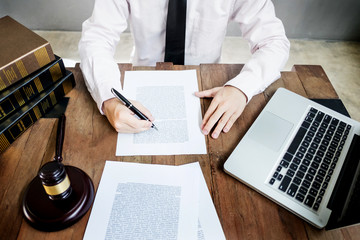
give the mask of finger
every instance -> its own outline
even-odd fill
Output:
[[[125,107],[115,116],[118,116],[114,119],[114,123],[113,125],[116,131],[118,132],[127,133],[131,133],[140,132],[146,130],[150,128],[152,124],[148,121],[138,119],[134,114],[134,113]]]
[[[204,115],[202,123],[200,128],[203,130],[204,130],[204,127],[207,123],[210,117],[211,117],[218,107],[218,102],[214,99],[210,104],[209,108],[207,110]],[[205,132],[203,131],[204,134],[207,135],[209,131]]]
[[[116,125],[117,127],[115,128],[117,132],[126,133],[138,133],[147,130],[151,128],[151,123],[147,121],[143,120],[134,119],[137,121],[144,122],[144,123],[137,124],[131,123],[130,124],[128,123],[123,122]],[[150,123],[150,125],[148,124]]]
[[[138,128],[136,129],[130,126],[123,123],[122,124],[119,129],[115,129],[117,132],[122,133],[138,133],[151,129],[149,128]]]
[[[145,115],[150,121],[154,121],[155,120],[151,113],[148,109],[138,102],[136,101],[132,101],[133,105]]]
[[[210,117],[204,126],[202,130],[204,135],[207,135],[211,130],[220,118],[221,118],[225,111],[221,108],[217,108],[216,110]]]
[[[226,133],[230,130],[234,123],[238,118],[241,114],[233,114],[229,119],[226,124],[224,128],[223,129],[224,132]]]
[[[216,88],[212,88],[207,90],[196,92],[195,91],[195,96],[200,97],[198,98],[210,97],[214,97],[216,94],[222,87],[214,87]]]
[[[129,126],[131,130],[131,133],[137,133],[145,131],[150,129],[152,125],[152,123],[148,121],[144,120],[137,120],[141,123],[136,124],[136,126],[132,125],[133,126],[129,125]]]
[[[133,129],[133,131],[138,131],[135,129],[147,129],[151,127],[152,123],[148,121],[139,119],[130,111],[130,114],[125,114],[125,113],[120,116],[119,121],[121,123],[125,123],[123,124],[127,126],[127,128]],[[124,126],[123,126],[124,128],[126,127]]]
[[[225,112],[221,117],[217,124],[217,125],[212,134],[211,133],[212,138],[217,139],[222,130],[229,120],[232,114],[228,112]]]
[[[126,122],[129,126],[133,128],[134,130],[139,129],[139,131],[143,131],[140,129],[146,129],[144,130],[151,128],[152,124],[150,121],[135,119],[135,121]]]

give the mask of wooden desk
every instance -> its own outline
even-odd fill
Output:
[[[227,239],[360,239],[360,225],[332,231],[318,230],[286,210],[224,173],[222,165],[278,87],[284,87],[309,98],[339,98],[323,70],[320,66],[294,66],[293,72],[283,72],[281,78],[267,88],[265,92],[254,97],[248,105],[229,133],[223,134],[216,140],[207,137],[208,155],[145,156],[115,157],[116,139],[117,135],[105,117],[101,115],[91,97],[87,91],[79,68],[70,69],[75,75],[77,86],[68,95],[70,99],[66,112],[67,120],[63,151],[64,163],[78,167],[85,171],[92,179],[96,189],[99,183],[106,160],[110,160],[177,165],[199,161],[224,231]],[[57,119],[40,119],[5,151],[0,157],[0,239],[82,239],[89,216],[89,211],[78,223],[62,231],[51,233],[46,233],[35,230],[28,225],[22,215],[21,202],[25,188],[37,173],[40,167],[54,157],[55,140],[57,123]],[[120,64],[121,71],[134,70],[197,69],[200,89],[206,89],[216,86],[220,86],[240,72],[242,65],[207,64],[198,66],[174,66],[162,63],[155,68],[151,67],[133,67],[129,64]],[[201,100],[203,113],[210,103],[209,99]]]

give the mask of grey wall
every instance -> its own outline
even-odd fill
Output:
[[[13,18],[29,28],[35,30],[60,30],[77,31],[81,30],[81,23],[90,16],[93,8],[94,0],[0,0],[0,17],[7,15],[11,16]]]
[[[325,39],[332,40],[351,40],[360,41],[360,0],[273,0],[277,15],[283,21],[288,37],[293,38]],[[34,30],[56,30],[81,31],[81,23],[90,16],[92,11],[94,0],[0,0],[0,16],[9,15],[26,26]],[[228,35],[233,36],[241,35],[236,24],[231,23],[228,29]]]
[[[274,0],[274,3],[277,15],[283,21],[287,34],[293,38],[335,39],[346,40],[356,40],[360,41],[360,0]]]

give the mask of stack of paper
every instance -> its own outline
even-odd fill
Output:
[[[198,162],[180,166],[159,165],[106,161],[103,173],[86,230],[84,239],[225,239],[221,226]]]

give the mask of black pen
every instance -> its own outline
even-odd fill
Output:
[[[151,122],[143,113],[139,110],[129,101],[121,94],[116,90],[113,88],[112,87],[111,91],[120,101],[124,103],[124,105],[128,108],[136,115],[141,119],[144,120]],[[157,130],[158,131],[157,127],[156,127],[153,122],[151,127]]]

